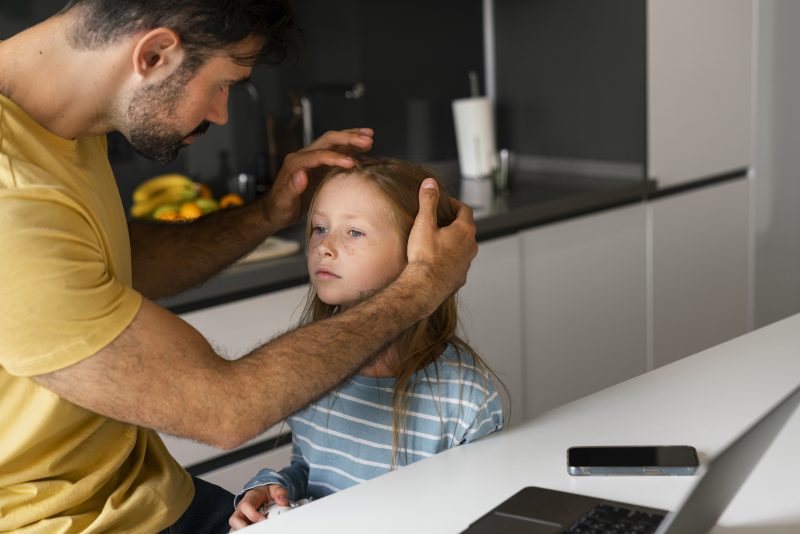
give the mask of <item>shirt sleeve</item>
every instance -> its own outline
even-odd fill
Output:
[[[81,206],[56,190],[31,188],[24,190],[0,190],[0,249],[4,252],[0,265],[0,350],[0,365],[12,374],[23,376],[42,374],[66,367],[90,356],[111,342],[131,323],[141,304],[141,296],[116,276],[102,232]]]
[[[292,459],[290,465],[278,471],[270,469],[263,469],[258,472],[256,476],[246,483],[241,492],[235,496],[234,503],[234,508],[249,490],[258,487],[273,484],[277,484],[286,488],[288,492],[288,497],[291,502],[295,502],[307,497],[307,491],[309,472],[309,466],[303,457],[301,452],[297,444],[293,442],[292,451]]]
[[[471,365],[464,365],[460,371],[460,377],[464,384],[462,391],[462,400],[467,407],[463,418],[455,433],[455,446],[474,441],[491,433],[501,429],[503,425],[503,411],[502,400],[490,375],[487,371],[476,368]]]

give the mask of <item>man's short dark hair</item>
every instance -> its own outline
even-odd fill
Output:
[[[186,60],[194,67],[199,67],[209,56],[223,52],[227,52],[236,63],[249,66],[261,63],[276,64],[286,59],[288,47],[292,44],[291,33],[297,28],[289,0],[70,0],[61,13],[76,9],[81,11],[70,34],[70,44],[79,49],[99,49],[135,32],[150,30],[159,27],[168,27],[179,35],[187,56]],[[233,55],[229,48],[251,36],[265,38],[265,45],[258,53],[249,55]]]

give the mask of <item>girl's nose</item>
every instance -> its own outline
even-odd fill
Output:
[[[322,238],[319,242],[317,246],[317,251],[320,256],[335,257],[336,253],[336,248],[332,238],[331,239],[330,233]]]

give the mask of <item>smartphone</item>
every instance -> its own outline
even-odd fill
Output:
[[[694,474],[699,464],[697,453],[694,447],[683,445],[677,446],[590,446],[570,447],[567,452],[567,464],[569,474],[574,476],[597,475],[690,475]]]

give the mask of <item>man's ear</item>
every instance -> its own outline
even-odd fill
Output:
[[[135,46],[133,54],[133,64],[134,72],[143,78],[160,79],[166,78],[170,74],[179,66],[183,58],[184,53],[179,36],[172,30],[168,28],[156,28],[143,35]]]

